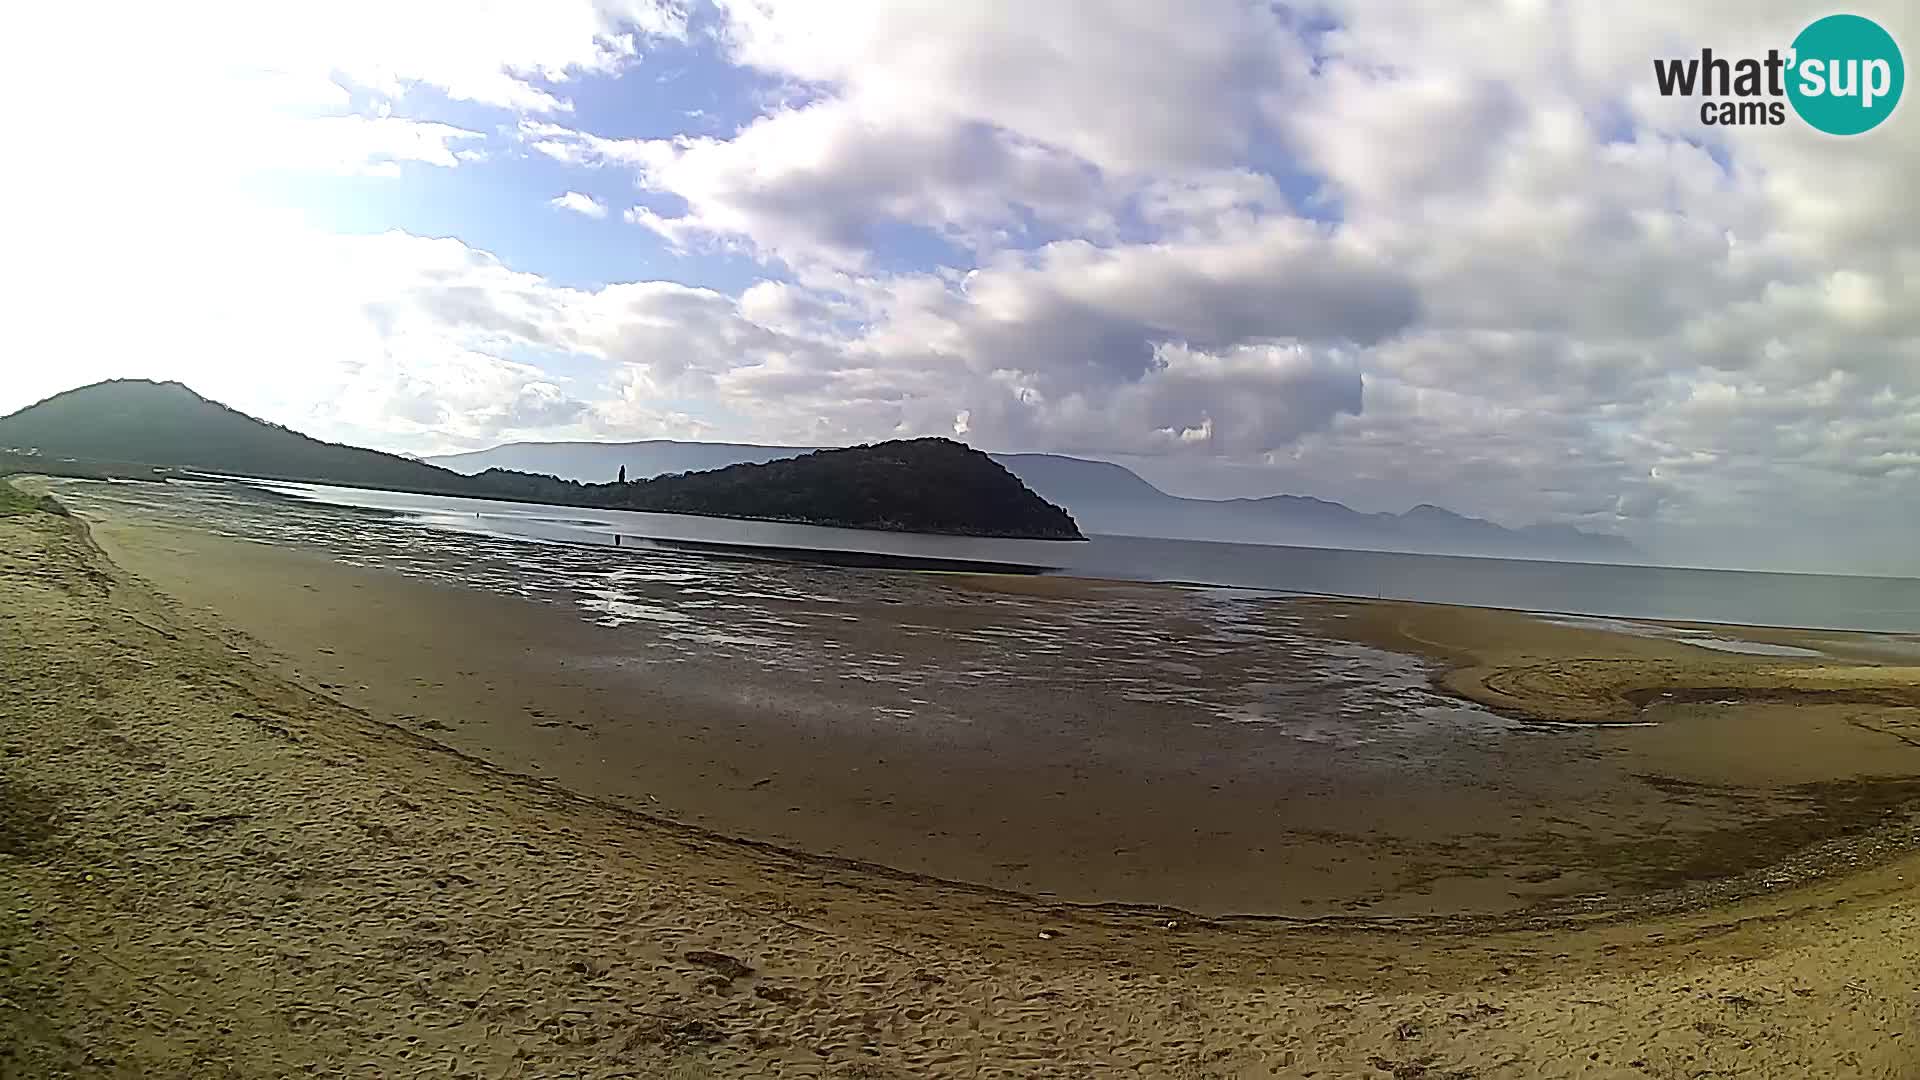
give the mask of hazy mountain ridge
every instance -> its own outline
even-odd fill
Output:
[[[1197,499],[1168,494],[1129,469],[1115,463],[1053,454],[990,454],[1044,500],[1065,508],[1085,532],[1255,543],[1554,559],[1638,561],[1640,554],[1626,539],[1548,523],[1513,529],[1425,503],[1401,514],[1360,512],[1334,501],[1289,494],[1237,499]],[[675,471],[691,460],[764,461],[807,453],[811,447],[651,440],[627,443],[511,443],[486,450],[426,459],[459,472],[494,467],[553,472],[574,478],[612,479],[623,465],[634,478]]]
[[[1081,535],[1068,513],[1040,498],[989,456],[948,439],[917,439],[793,455],[765,463],[740,463],[709,470],[678,472],[656,479],[590,484],[541,473],[492,468],[472,476],[394,454],[324,442],[252,417],[202,397],[180,384],[119,379],[70,390],[0,419],[0,448],[28,451],[53,463],[63,458],[118,462],[262,478],[564,505],[798,522],[852,528],[1043,539],[1078,539]]]

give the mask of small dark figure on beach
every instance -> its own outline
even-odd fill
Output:
[[[618,482],[622,484],[626,483],[626,467],[623,465],[619,467],[618,478]]]

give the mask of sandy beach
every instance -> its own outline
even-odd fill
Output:
[[[1920,753],[1909,741],[1913,679],[1860,648],[1899,640],[1832,633],[1770,643],[1821,659],[1820,676],[1793,675],[1806,659],[1713,651],[1667,637],[1453,606],[1281,598],[1062,578],[848,571],[785,563],[733,564],[475,539],[300,504],[204,503],[171,487],[159,502],[123,485],[63,488],[113,562],[179,603],[251,638],[249,657],[290,681],[477,758],[636,810],[732,836],[1055,900],[1168,906],[1211,915],[1361,916],[1473,922],[1671,908],[1763,887],[1783,860],[1852,863],[1914,796]]]
[[[1417,694],[1452,693],[1514,723],[1578,724],[1567,737],[1501,731],[1416,770],[1422,732],[1372,752],[1381,766],[1337,786],[1297,747],[1292,769],[1261,753],[1261,725],[1224,723],[1169,733],[1165,703],[1105,707],[1092,684],[982,692],[964,704],[981,721],[936,731],[846,722],[888,707],[871,684],[832,687],[838,718],[771,694],[781,675],[687,656],[672,671],[613,662],[603,629],[573,612],[150,520],[31,514],[0,519],[0,775],[5,791],[0,1070],[16,1075],[917,1076],[1910,1076],[1920,941],[1910,809],[1920,791],[1920,704],[1912,671],[1870,636],[1769,631],[1754,635],[1819,657],[1715,654],[1681,642],[1493,612],[1416,605],[1294,601],[1233,650],[1188,656],[1168,679],[1216,680],[1282,638],[1409,656]],[[996,631],[1010,614],[1085,628],[1050,665],[1070,675],[1100,659],[1096,610],[1160,618],[1139,586],[873,575],[848,603],[844,642],[902,657]],[[1148,622],[1162,641],[1199,640],[1205,628]],[[903,645],[905,624],[938,630]]]

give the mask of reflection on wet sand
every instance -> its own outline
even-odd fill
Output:
[[[1574,915],[1704,899],[1871,856],[1903,825],[1920,754],[1901,706],[1859,694],[1771,703],[1758,693],[1788,656],[1865,654],[1873,639],[1554,623],[1503,611],[1283,598],[1242,591],[970,575],[857,571],[647,547],[586,548],[431,529],[400,517],[273,499],[247,488],[71,484],[61,494],[95,519],[114,559],[261,638],[330,692],[469,752],[591,793],[739,836],[976,883],[1076,900],[1160,903],[1206,911],[1413,916]],[[1730,758],[1715,745],[1765,730],[1767,750]],[[1705,639],[1797,650],[1764,657],[1699,647]],[[1731,687],[1702,698],[1664,688]]]
[[[946,700],[983,680],[1016,685],[1094,684],[1124,700],[1177,708],[1194,724],[1259,724],[1307,742],[1375,743],[1401,732],[1510,731],[1516,724],[1433,691],[1428,666],[1415,657],[1331,639],[1261,593],[1232,589],[1107,587],[1097,605],[1059,603],[1055,598],[967,590],[968,579],[869,578],[776,559],[728,560],[670,546],[639,545],[615,551],[422,529],[400,518],[264,497],[238,485],[191,485],[187,493],[146,486],[76,487],[81,500],[207,528],[217,536],[325,550],[340,562],[542,602],[573,605],[586,619],[611,630],[644,623],[651,629],[641,663],[674,664],[693,656],[731,659],[818,683],[848,679],[895,690],[897,698],[878,707],[886,713],[938,724],[947,711],[915,700]],[[875,648],[862,621],[886,604],[892,648]],[[944,600],[932,609],[908,608],[906,591]]]

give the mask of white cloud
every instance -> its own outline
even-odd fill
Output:
[[[448,169],[464,162],[462,145],[484,137],[479,133],[450,125],[397,118],[337,115],[293,119],[283,123],[261,125],[252,138],[235,147],[253,167],[296,169],[351,174],[395,175],[403,162],[415,162]]]
[[[1066,151],[1106,171],[1125,173],[1235,164],[1252,143],[1262,98],[1305,76],[1311,63],[1308,51],[1270,8],[1235,0],[1201,0],[1181,5],[1176,17],[1160,2],[979,3],[958,5],[924,0],[720,0],[728,19],[727,38],[739,62],[778,75],[828,87],[858,108],[931,119],[953,118],[988,125]]]
[[[971,438],[1042,447],[1210,455],[1242,464],[1239,483],[1401,503],[1430,499],[1511,521],[1543,517],[1661,536],[1768,507],[1841,505],[1866,486],[1893,500],[1920,494],[1906,456],[1920,361],[1920,223],[1895,179],[1920,165],[1920,133],[1909,124],[1848,143],[1789,129],[1711,131],[1650,91],[1650,59],[1700,48],[1761,51],[1790,39],[1806,14],[1785,2],[1719,13],[1517,5],[1458,20],[1449,4],[1331,5],[1311,41],[1270,9],[1202,4],[1176,26],[1124,4],[1008,8],[741,2],[727,4],[729,46],[740,61],[806,88],[730,136],[619,142],[546,125],[536,145],[560,160],[630,170],[643,188],[678,198],[674,210],[637,207],[626,216],[691,251],[715,243],[791,266],[797,281],[743,295],[741,310],[815,346],[711,375],[708,391],[768,430],[802,416],[816,434],[950,429],[963,409]],[[905,229],[941,238],[950,272],[874,270]],[[1908,12],[1883,4],[1870,12],[1911,37]],[[1028,147],[1040,172],[1006,155]]]
[[[1018,228],[1023,212],[1040,222],[1087,232],[1086,211],[1096,203],[1101,182],[1090,167],[1060,152],[983,125],[939,117],[892,116],[883,121],[836,101],[766,115],[729,139],[695,138],[627,144],[621,156],[602,143],[597,152],[634,163],[642,186],[686,199],[687,212],[671,217],[640,213],[634,220],[683,245],[697,238],[745,237],[766,255],[858,266],[882,243],[882,229],[898,226],[919,228],[968,250],[997,247],[1003,229]]]
[[[6,409],[85,381],[120,376],[176,378],[247,411],[325,436],[426,451],[566,422],[585,413],[576,389],[515,356],[515,348],[561,338],[553,298],[569,296],[456,242],[396,235],[327,236],[282,216],[238,215],[224,231],[173,236],[155,230],[155,246],[126,248],[112,266],[97,266],[88,276],[50,279],[14,262],[0,269],[0,289],[32,305],[34,317],[16,322],[10,346],[43,362],[9,374]]]
[[[1130,452],[1215,493],[1293,490],[1393,509],[1426,500],[1516,523],[1549,517],[1703,550],[1756,519],[1777,523],[1785,559],[1826,519],[1860,520],[1859,560],[1880,557],[1920,507],[1920,215],[1907,189],[1920,166],[1920,126],[1906,109],[1874,135],[1845,141],[1787,128],[1712,129],[1651,90],[1651,57],[1784,46],[1809,15],[1785,0],[1730,7],[1500,4],[1460,18],[1455,3],[1187,4],[1171,19],[1164,4],[721,0],[720,48],[756,75],[752,120],[645,140],[596,136],[566,106],[582,75],[644,72],[647,39],[689,34],[679,6],[566,3],[474,10],[419,5],[380,24],[331,15],[304,37],[254,5],[204,8],[205,18],[152,17],[97,47],[103,68],[125,61],[157,94],[102,93],[87,121],[36,112],[21,136],[64,166],[1,204],[67,207],[66,216],[21,215],[0,286],[34,316],[34,352],[78,366],[201,363],[151,342],[212,341],[206,376],[246,394],[243,360],[266,353],[360,389],[334,398],[287,390],[288,406],[351,401],[317,423],[396,428],[414,446],[511,429],[815,441],[957,431],[994,448]],[[325,117],[374,90],[401,108],[416,87],[517,111],[517,140],[543,160],[632,180],[621,216],[696,258],[713,248],[761,261],[769,278],[731,295],[662,280],[568,290],[452,241],[285,233],[283,250],[175,230],[124,198],[122,162],[154,162],[144,203],[185,219],[229,221],[231,200],[217,178],[272,162],[333,172],[488,166],[476,132],[396,117]],[[94,38],[80,20],[69,47],[19,59],[48,86]],[[1920,41],[1910,5],[1865,4],[1901,40]],[[594,377],[547,377],[540,358],[564,355]],[[554,206],[602,217],[606,204],[570,190]],[[201,101],[224,102],[193,132],[177,122]],[[232,86],[252,86],[270,110],[237,103]]]
[[[597,219],[606,217],[608,211],[606,205],[589,195],[573,191],[569,191],[549,201],[552,206]]]
[[[447,0],[412,0],[400,5],[371,0],[343,0],[320,7],[227,0],[194,0],[182,5],[119,5],[111,12],[112,34],[100,33],[102,12],[45,5],[16,15],[18,33],[9,35],[43,58],[37,66],[85,62],[120,79],[149,79],[148,89],[161,92],[213,84],[300,85],[321,88],[318,98],[338,100],[325,86],[339,81],[397,98],[418,86],[431,86],[455,99],[534,112],[564,111],[570,107],[561,86],[581,74],[613,72],[632,60],[645,38],[678,38],[686,35],[686,8],[673,0],[515,0],[478,4]]]

